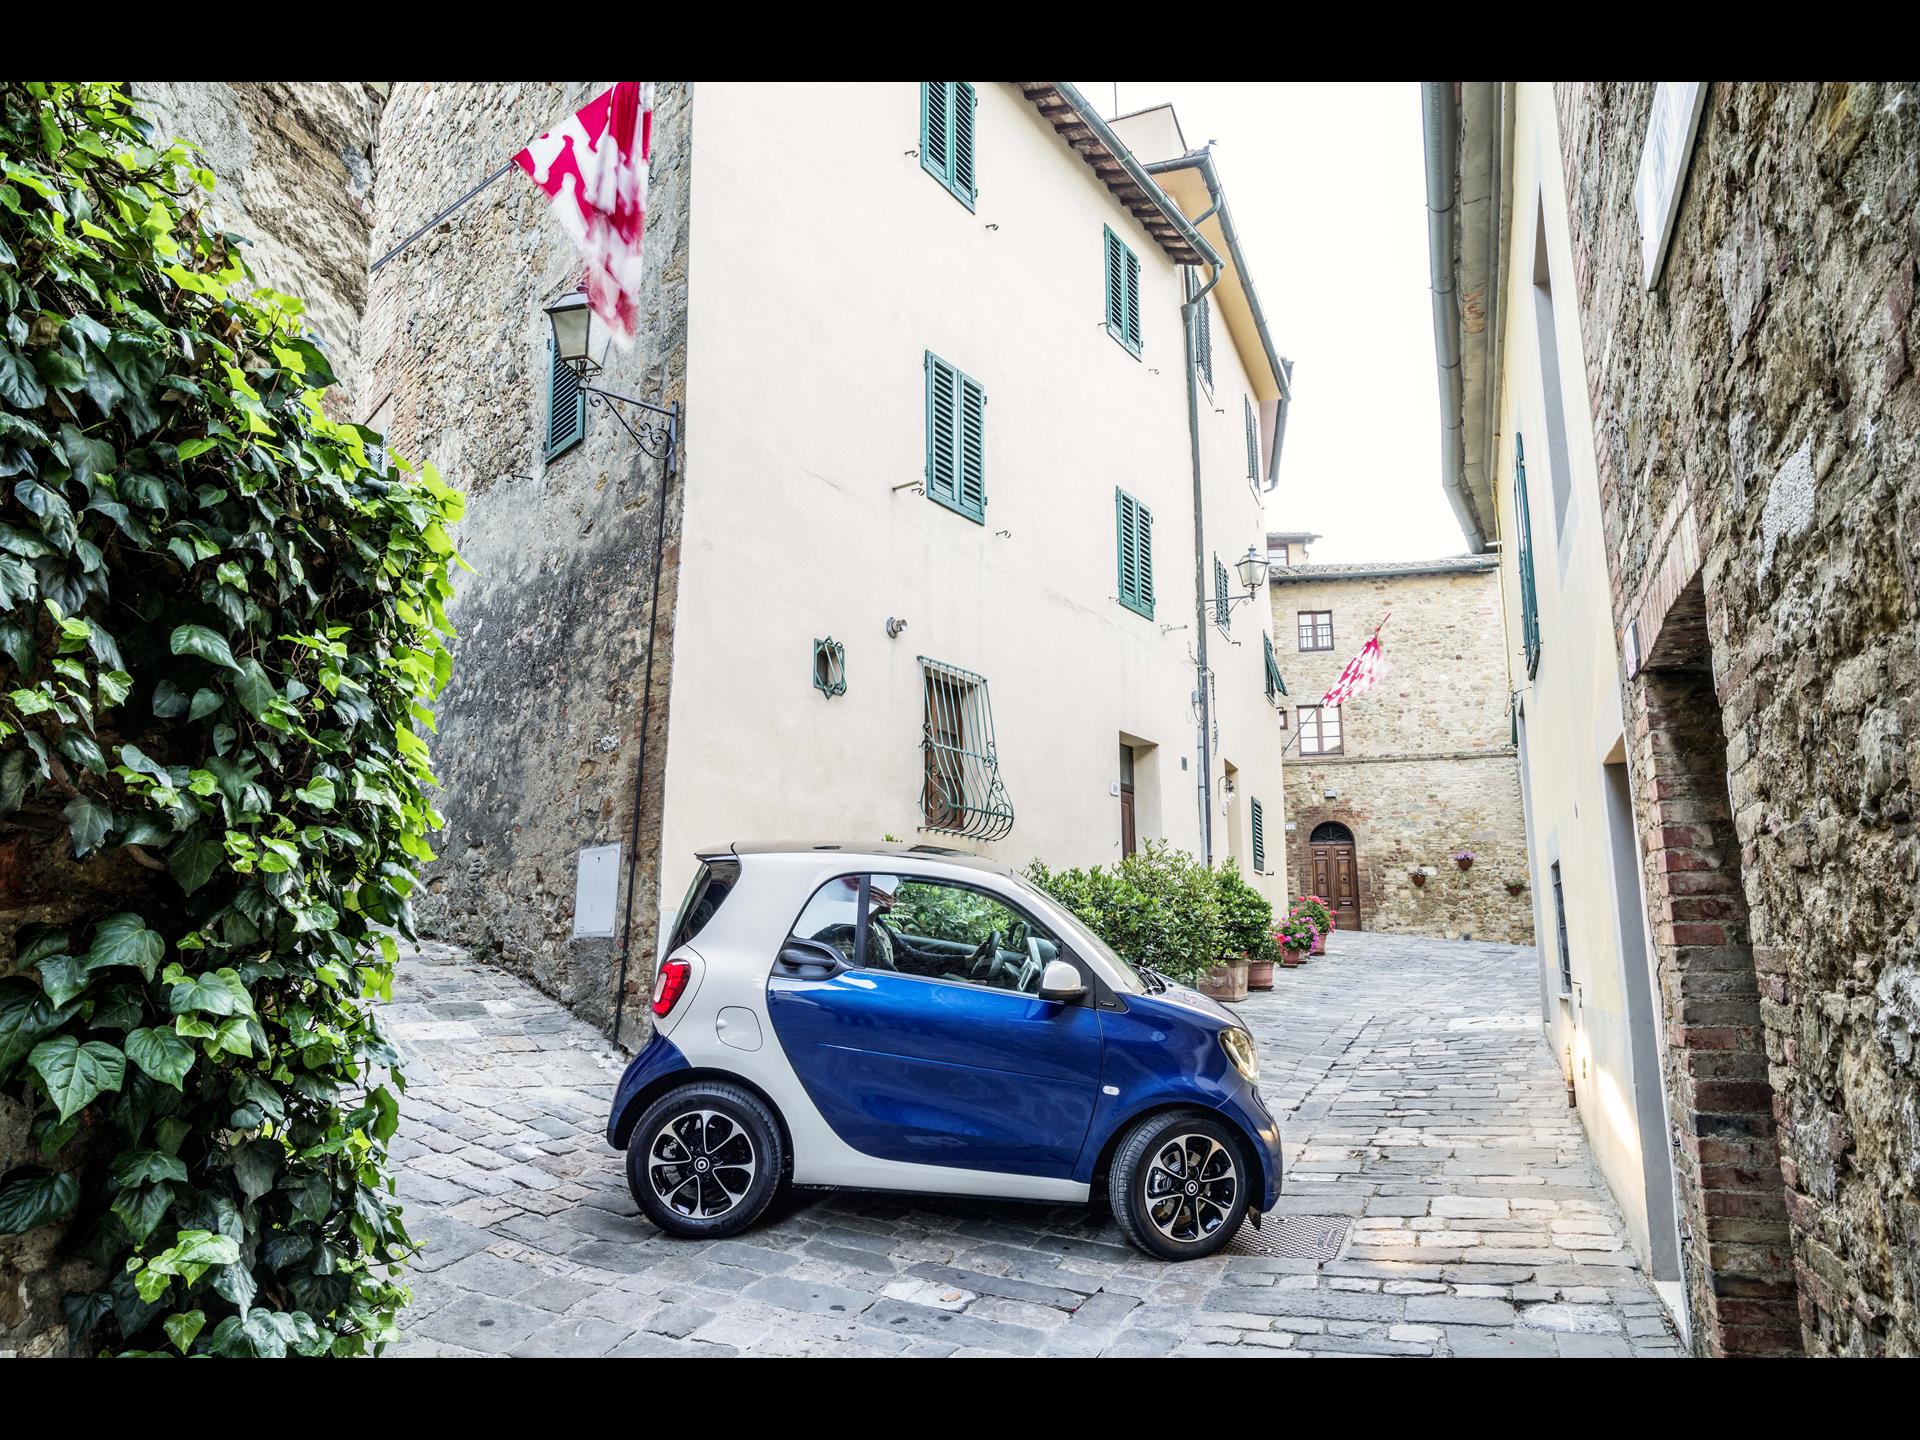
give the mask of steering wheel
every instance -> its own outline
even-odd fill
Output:
[[[901,942],[882,918],[875,916],[869,923],[868,961],[870,967],[897,972],[895,953]],[[881,942],[877,945],[873,943],[876,935]]]
[[[968,957],[968,975],[979,975],[983,963],[987,967],[985,977],[990,982],[999,966],[1000,933],[996,930],[991,932]]]

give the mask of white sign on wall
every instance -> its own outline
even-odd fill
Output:
[[[1640,234],[1645,288],[1652,289],[1661,272],[1709,82],[1661,82],[1656,85],[1652,111],[1634,182],[1634,199]]]
[[[574,938],[611,938],[615,931],[620,845],[616,844],[585,849],[579,852],[573,932]]]

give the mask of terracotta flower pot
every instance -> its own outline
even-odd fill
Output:
[[[1410,873],[1410,880],[1416,888],[1424,887],[1427,877],[1424,871],[1414,871]]]
[[[1310,950],[1312,955],[1320,955],[1325,954],[1327,938],[1327,934],[1323,932],[1315,937]]]
[[[1250,991],[1259,990],[1271,990],[1273,986],[1274,961],[1268,959],[1249,962],[1247,983]]]
[[[1249,963],[1243,959],[1218,962],[1202,976],[1195,988],[1214,999],[1228,1002],[1244,1000],[1247,996]]]
[[[1281,965],[1287,968],[1296,968],[1305,963],[1305,958],[1299,951],[1287,950],[1282,953]]]

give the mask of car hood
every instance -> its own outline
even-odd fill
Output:
[[[1152,1005],[1166,1005],[1214,1020],[1224,1027],[1245,1028],[1237,1015],[1222,1004],[1190,987],[1169,981],[1164,992],[1148,994],[1131,998]]]

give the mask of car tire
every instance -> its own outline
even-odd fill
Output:
[[[1147,1117],[1134,1126],[1122,1140],[1111,1163],[1108,1192],[1115,1220],[1130,1243],[1149,1254],[1168,1261],[1197,1259],[1217,1252],[1235,1236],[1244,1220],[1255,1182],[1244,1141],[1232,1126],[1203,1112],[1177,1111]]]
[[[682,1238],[715,1239],[737,1234],[760,1218],[776,1194],[788,1166],[780,1126],[764,1102],[744,1088],[719,1081],[696,1081],[673,1088],[653,1101],[634,1126],[627,1149],[627,1176],[632,1193],[645,1216],[666,1233]]]

